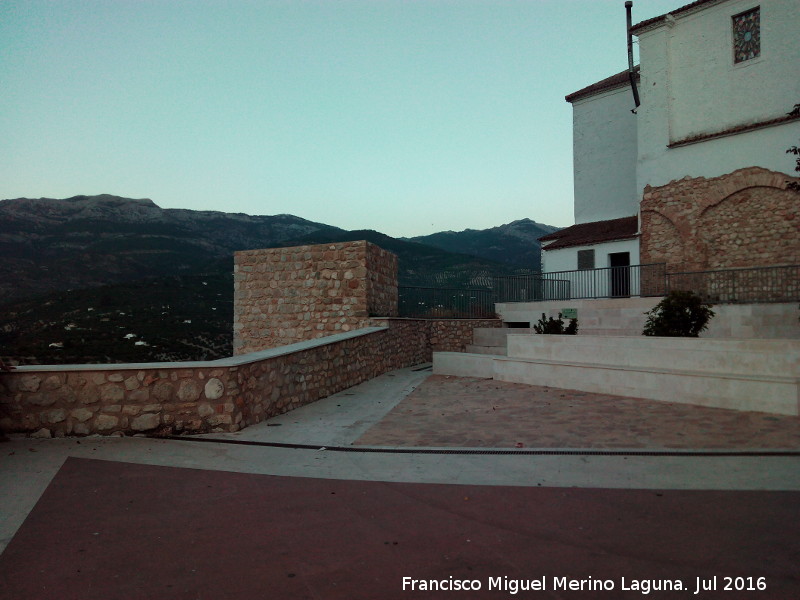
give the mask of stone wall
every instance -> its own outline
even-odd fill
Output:
[[[397,312],[397,256],[365,241],[235,252],[234,283],[234,355],[242,354],[361,328],[368,325],[370,316],[395,316]]]
[[[372,320],[372,326],[384,326],[389,327],[392,338],[392,348],[403,357],[409,356],[401,362],[409,362],[411,356],[415,357],[416,362],[430,362],[432,358],[432,352],[441,351],[464,352],[467,346],[473,343],[473,333],[475,328],[497,328],[502,327],[502,321],[498,319],[450,319],[376,318]]]
[[[389,371],[431,361],[433,350],[460,351],[471,341],[474,327],[499,327],[500,320],[433,320],[386,318],[373,320],[377,326],[216,361],[162,364],[25,366],[11,372],[0,372],[0,429],[7,432],[23,432],[42,437],[97,434],[179,433],[232,432],[325,397]]]
[[[27,432],[39,437],[98,434],[107,435],[117,432],[137,433],[146,431],[167,430],[178,432],[235,431],[241,426],[242,412],[238,400],[239,392],[238,367],[221,368],[209,363],[182,368],[176,366],[149,368],[132,365],[95,366],[92,370],[71,366],[49,367],[20,367],[13,372],[0,374],[0,428],[7,432]]]
[[[433,351],[463,351],[472,341],[473,328],[500,327],[498,319],[397,319],[397,257],[371,244],[362,241],[235,253],[234,357],[210,362],[115,365],[27,366],[0,375],[0,426],[3,430],[43,436],[105,434],[230,432],[291,410],[392,370],[431,361]]]
[[[786,190],[787,175],[757,167],[749,167],[718,178],[685,178],[660,187],[645,187],[641,208],[641,225],[640,254],[642,264],[666,262],[668,272],[678,272],[795,264],[800,263],[800,205],[798,193]]]

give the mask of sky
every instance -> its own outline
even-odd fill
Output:
[[[572,109],[563,96],[627,68],[624,0],[47,0],[4,0],[0,4],[0,199],[107,194],[152,200],[161,207],[238,212],[256,215],[290,214],[347,229],[374,229],[396,237],[428,234],[444,230],[483,229],[525,218],[560,227],[573,224]],[[686,3],[679,0],[634,0],[633,23],[663,14]]]

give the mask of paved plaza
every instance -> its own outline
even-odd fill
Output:
[[[800,419],[652,402],[478,379],[435,376],[422,366],[396,371],[241,432],[177,440],[140,437],[37,439],[15,437],[0,445],[0,546],[0,598],[438,598],[452,593],[403,588],[403,579],[478,582],[482,589],[461,593],[466,598],[509,598],[510,592],[491,585],[544,585],[519,597],[641,598],[641,585],[663,586],[650,594],[657,598],[788,598],[800,594],[797,560],[800,556]],[[763,577],[768,589],[738,592],[723,591],[724,576]],[[558,586],[594,578],[615,589],[571,591]],[[693,594],[699,581],[709,587],[716,576],[717,589]]]

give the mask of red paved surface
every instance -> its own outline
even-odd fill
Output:
[[[521,444],[526,447],[553,448],[744,449],[769,448],[800,449],[800,418],[766,413],[737,411],[608,395],[474,378],[432,375],[355,443],[362,445],[391,446],[475,447],[509,448]]]
[[[799,492],[658,491],[429,485],[290,478],[150,466],[71,458],[66,462],[0,559],[0,597],[27,600],[43,598],[84,600],[121,598],[268,599],[523,598],[800,598],[800,547]],[[696,577],[716,577],[721,588],[724,576],[766,577],[766,592],[718,592],[693,595]],[[469,579],[481,582],[481,592],[403,592],[402,576],[420,579]],[[630,587],[631,579],[682,579],[691,591],[647,594],[620,590],[623,576]],[[553,577],[589,578],[612,580],[615,591],[553,592]],[[531,579],[545,577],[547,592],[488,591],[490,577]]]

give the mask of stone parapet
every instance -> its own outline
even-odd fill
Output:
[[[369,328],[360,331],[233,358],[205,362],[108,365],[25,366],[0,374],[0,426],[6,432],[24,432],[43,437],[74,435],[157,432],[182,433],[231,432],[339,391],[401,365],[382,345],[387,337],[385,328]]]
[[[7,432],[23,432],[42,437],[126,434],[233,432],[338,392],[389,371],[431,361],[433,350],[460,351],[471,342],[473,328],[499,326],[500,320],[435,320],[387,318],[373,319],[371,327],[214,361],[181,363],[151,363],[120,365],[77,365],[23,366],[13,371],[0,373],[0,429]]]

